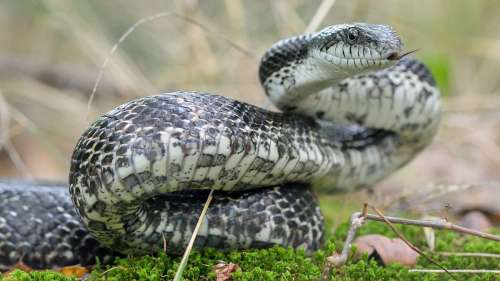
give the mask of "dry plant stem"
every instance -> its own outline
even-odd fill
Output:
[[[62,163],[66,163],[67,160],[65,155],[61,151],[61,150],[49,141],[47,135],[40,130],[37,126],[36,123],[27,116],[16,108],[11,106],[9,108],[9,114],[11,118],[17,125],[21,127],[20,130],[21,133],[26,131],[34,135],[44,147]],[[10,130],[10,136],[11,138],[16,136],[15,131]]]
[[[168,242],[165,237],[164,233],[162,233],[163,245],[163,250],[166,255],[167,251]]]
[[[7,103],[4,98],[1,91],[0,92],[0,151],[5,146],[8,141],[10,137],[9,129],[10,121],[10,117]]]
[[[456,256],[471,257],[475,257],[494,258],[499,258],[500,260],[500,254],[485,253],[475,252],[433,252],[433,254],[435,254],[443,256]]]
[[[315,14],[309,23],[305,31],[305,33],[309,33],[313,32],[318,29],[318,28],[328,13],[335,3],[335,0],[323,0],[320,5],[317,9]]]
[[[202,222],[203,222],[204,219],[209,206],[212,200],[214,190],[212,189],[209,194],[203,208],[192,235],[187,247],[182,258],[174,278],[173,281],[178,281],[182,280],[182,276],[184,269],[186,265],[195,240]]]
[[[384,216],[382,212],[375,207],[374,206],[370,206],[383,220],[399,238],[405,242],[409,247],[429,261],[439,267],[449,275],[452,279],[456,280],[454,276],[443,266],[427,255],[421,250],[417,247],[413,245],[410,241],[406,239],[398,229]]]
[[[500,236],[487,233],[467,228],[451,223],[447,221],[416,220],[412,219],[407,219],[395,217],[385,216],[386,220],[392,223],[420,226],[429,227],[437,229],[451,230],[457,232],[471,235],[494,241],[500,242]],[[371,214],[367,214],[366,217],[367,220],[371,220],[385,222],[384,218],[377,215]],[[355,213],[360,217],[361,213]]]
[[[365,203],[364,202],[363,207],[361,214],[361,217],[365,218],[368,212],[368,205],[369,204]]]
[[[335,267],[340,267],[346,263],[348,258],[352,243],[354,239],[358,228],[359,228],[363,225],[365,218],[358,213],[355,213],[351,215],[350,223],[350,227],[348,231],[344,246],[340,255],[336,253],[329,257],[327,259],[321,275],[320,280],[326,281],[329,280],[331,269]]]
[[[4,148],[7,153],[7,154],[17,170],[21,171],[24,178],[29,180],[33,180],[33,176],[24,162],[16,149],[9,139],[4,145]]]
[[[108,269],[101,273],[100,272],[100,276],[104,276],[105,275],[111,271],[118,269],[123,269],[121,270],[127,269],[121,266],[115,266],[113,267],[112,267]]]
[[[500,270],[493,270],[475,269],[449,269],[448,272],[457,273],[475,273],[473,274],[482,273],[489,273],[500,274]],[[410,269],[409,272],[418,273],[447,273],[443,270],[435,269]]]

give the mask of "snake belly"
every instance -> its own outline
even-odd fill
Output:
[[[316,33],[282,40],[271,47],[260,62],[259,77],[267,96],[282,112],[272,112],[230,98],[207,93],[178,91],[140,98],[124,104],[99,117],[80,137],[73,152],[69,180],[69,193],[63,188],[47,188],[36,184],[7,182],[0,184],[0,270],[5,270],[20,260],[36,268],[57,267],[75,263],[90,264],[98,257],[108,262],[117,254],[148,254],[165,249],[170,254],[180,254],[185,249],[210,189],[215,190],[213,201],[202,224],[195,243],[197,249],[212,247],[223,250],[269,247],[276,244],[312,252],[322,246],[324,238],[323,218],[310,184],[318,181],[335,191],[349,191],[373,185],[409,161],[431,141],[439,122],[439,94],[431,74],[423,64],[416,59],[400,56],[401,42],[391,28],[383,25],[357,24],[330,26]],[[35,198],[43,200],[34,209]],[[38,230],[28,235],[31,228]]]

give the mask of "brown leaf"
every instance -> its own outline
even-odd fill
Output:
[[[431,252],[434,251],[435,247],[435,232],[433,228],[429,227],[424,227],[423,230],[427,244],[428,248]],[[422,216],[421,219],[424,220],[439,220],[442,218],[431,216]]]
[[[25,272],[30,272],[34,270],[29,266],[25,264],[21,261],[20,261],[14,265],[11,269],[4,273],[3,274],[4,276],[8,276],[14,271],[18,269]]]
[[[500,223],[500,220],[496,221],[495,220],[500,218],[500,205],[498,204],[500,191],[500,185],[493,183],[479,185],[465,192],[463,192],[449,196],[447,200],[456,211],[461,214],[474,210],[483,212],[493,222]]]
[[[70,276],[80,278],[84,277],[89,271],[88,270],[86,267],[84,267],[77,265],[73,265],[75,266],[67,266],[63,267],[58,270],[59,272],[66,276]]]
[[[479,211],[472,211],[468,212],[463,216],[458,224],[464,227],[484,232],[488,232],[491,228],[492,224],[488,218],[485,214]]]
[[[232,263],[227,264],[223,262],[219,263],[213,267],[213,269],[216,274],[216,280],[219,281],[223,281],[230,280],[231,278],[231,273],[237,270],[240,267],[236,264]]]
[[[416,264],[419,254],[413,250],[402,240],[398,238],[391,239],[381,235],[365,235],[356,239],[354,243],[357,247],[357,254],[367,253],[370,258],[374,258],[383,265],[385,265],[396,262],[407,266],[412,267]]]

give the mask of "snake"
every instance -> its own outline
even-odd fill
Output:
[[[265,93],[278,110],[268,110],[224,96],[202,92],[176,91],[141,97],[123,104],[100,116],[78,139],[71,158],[69,184],[36,182],[11,179],[0,179],[0,270],[5,270],[21,262],[33,268],[55,268],[73,264],[89,265],[97,262],[106,263],[121,255],[141,255],[164,251],[173,255],[183,254],[211,190],[213,199],[201,224],[194,245],[196,249],[213,248],[223,251],[270,247],[277,244],[311,253],[321,248],[325,239],[324,219],[311,186],[322,184],[332,192],[348,192],[372,186],[410,161],[432,141],[440,121],[440,92],[430,71],[422,62],[404,52],[402,41],[392,27],[377,24],[353,23],[327,26],[319,31],[284,39],[275,43],[264,53],[259,66],[258,76]]]

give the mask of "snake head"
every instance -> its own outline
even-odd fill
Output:
[[[354,23],[352,24],[346,24],[329,26],[318,32],[312,35],[311,41],[313,48],[311,54],[322,62],[326,69],[336,72],[342,72],[348,75],[358,74],[367,71],[382,69],[392,65],[401,57],[402,43],[399,37],[390,26],[361,23]]]

